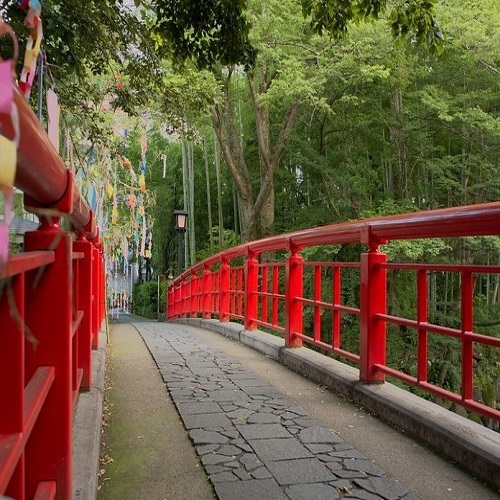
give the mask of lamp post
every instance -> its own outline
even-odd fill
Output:
[[[188,212],[183,210],[174,210],[175,228],[178,233],[178,256],[177,261],[178,265],[178,269],[179,275],[184,269],[184,254],[183,250],[184,240],[184,234],[187,228],[187,224]]]

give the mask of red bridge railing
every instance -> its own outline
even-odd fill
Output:
[[[17,90],[14,100],[19,112],[21,129],[15,185],[24,192],[26,209],[38,214],[41,224],[37,231],[26,233],[23,253],[12,255],[0,273],[0,494],[14,499],[37,498],[72,499],[72,419],[79,392],[92,386],[92,348],[98,347],[98,335],[104,315],[104,274],[101,244],[92,213],[75,186],[72,175],[54,149],[35,116]],[[11,140],[14,134],[8,117],[0,115],[0,131]],[[65,231],[59,226],[62,215],[71,222],[71,231]]]
[[[218,318],[222,321],[235,320],[243,322],[246,329],[266,328],[283,336],[286,347],[298,347],[306,344],[358,364],[360,380],[366,383],[383,383],[388,376],[495,420],[500,420],[499,406],[489,406],[474,395],[475,347],[490,350],[500,349],[500,336],[480,334],[475,331],[474,310],[475,291],[474,276],[500,273],[500,266],[472,265],[445,265],[389,262],[380,246],[390,241],[429,238],[452,238],[500,234],[500,202],[456,208],[407,214],[315,228],[248,243],[220,253],[201,262],[175,279],[169,286],[167,298],[167,317],[171,319],[182,317]],[[459,350],[461,382],[459,391],[455,392],[429,381],[428,367],[431,362],[428,351],[431,336],[455,340],[455,348]],[[457,273],[460,286],[460,297],[457,309],[460,319],[454,327],[430,319],[429,296],[431,273]],[[388,293],[396,272],[408,274],[408,279],[414,281],[416,306],[414,317],[401,317],[394,313],[389,314]],[[413,334],[415,350],[410,356],[414,361],[414,370],[388,365],[387,337],[395,328]],[[302,254],[309,248],[337,244],[362,244],[364,248],[355,262],[307,261]],[[357,326],[357,338],[354,347],[346,342],[344,334],[348,324]],[[356,283],[354,297],[346,298],[346,280]]]

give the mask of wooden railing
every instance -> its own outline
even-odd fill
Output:
[[[475,394],[475,351],[478,347],[490,353],[489,359],[500,359],[500,334],[481,334],[475,331],[474,306],[476,295],[473,276],[500,274],[500,266],[389,262],[381,246],[391,241],[427,238],[454,238],[500,234],[500,203],[487,204],[391,216],[310,229],[248,243],[220,253],[201,262],[178,277],[170,284],[167,296],[167,318],[191,317],[218,318],[222,321],[234,320],[242,322],[246,329],[264,328],[283,336],[286,347],[297,347],[307,344],[358,365],[360,380],[366,383],[383,383],[388,376],[496,421],[500,420],[498,403],[488,404]],[[460,286],[460,297],[456,303],[457,326],[450,326],[431,318],[429,293],[430,287],[429,277],[433,273],[457,273]],[[430,358],[429,349],[431,338],[452,339],[459,360],[460,390],[454,391],[429,379],[429,367],[435,360]],[[414,316],[403,317],[391,311],[387,290],[394,289],[396,273],[405,273],[414,283]],[[353,244],[364,247],[357,260],[352,262],[306,261],[302,254],[306,248]],[[392,332],[409,337],[413,352],[400,354],[412,359],[413,366],[402,368],[399,363],[388,366],[387,337]],[[351,297],[346,296],[346,289],[351,290]],[[352,330],[356,331],[353,343]]]

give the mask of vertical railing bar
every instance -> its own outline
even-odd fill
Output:
[[[338,266],[334,266],[332,269],[332,277],[333,281],[332,286],[332,293],[333,297],[332,302],[333,306],[332,317],[332,347],[335,349],[339,349],[341,344],[341,314],[337,307],[341,305],[341,268]]]
[[[462,345],[462,378],[461,391],[463,401],[473,399],[473,342],[465,336],[473,331],[473,276],[471,271],[463,271],[461,275],[461,327],[463,338],[461,339]]]
[[[321,319],[321,308],[317,303],[322,301],[322,268],[318,263],[314,267],[314,299],[315,303],[314,308],[314,322],[313,327],[314,337],[314,341],[321,341],[322,320]]]
[[[269,280],[268,273],[268,266],[265,266],[262,270],[262,293],[264,294],[262,298],[261,309],[262,322],[267,323],[268,321],[268,306],[269,298],[267,297],[268,289],[268,278]]]
[[[428,274],[426,270],[419,270],[417,273],[417,321],[419,324],[426,323],[428,319]],[[417,331],[417,379],[418,383],[427,382],[428,344],[428,337],[427,330],[420,326]]]
[[[272,287],[272,325],[278,325],[278,298],[277,296],[279,292],[279,267],[276,265],[272,265],[272,278],[273,282]]]

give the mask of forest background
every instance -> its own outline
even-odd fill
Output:
[[[43,1],[45,80],[32,92],[35,109],[37,91],[55,88],[62,108],[62,154],[74,168],[82,188],[99,208],[110,265],[122,269],[137,262],[140,280],[153,282],[137,290],[136,301],[145,315],[155,312],[157,275],[175,275],[179,269],[173,213],[177,208],[189,212],[185,260],[187,267],[209,255],[240,242],[279,233],[373,216],[500,200],[500,13],[496,0],[450,0],[409,2],[270,0],[188,2],[183,0],[112,3],[101,0],[75,2]],[[386,247],[390,259],[500,265],[500,238],[470,238],[452,242],[441,240],[404,242]],[[498,336],[500,289],[498,275],[477,282],[476,322],[481,333]],[[477,388],[485,402],[498,406],[500,397],[500,356],[489,352],[478,352]],[[433,346],[431,375],[439,385],[453,389],[459,382],[456,348],[444,340]],[[450,276],[435,276],[433,282],[435,297],[433,312],[442,322],[456,327],[458,283]],[[388,353],[404,368],[413,341],[406,332],[397,332]],[[0,12],[15,28],[22,42],[27,33],[16,1],[0,1]],[[346,247],[311,250],[315,259],[355,260],[360,249]],[[394,314],[414,308],[414,290],[400,285],[390,301]],[[330,6],[334,10],[319,11],[319,4]]]

